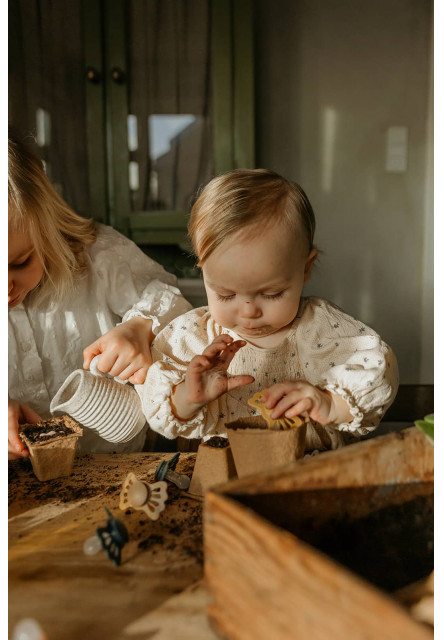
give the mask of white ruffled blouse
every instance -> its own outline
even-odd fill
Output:
[[[237,334],[216,324],[205,307],[193,310],[171,322],[155,339],[152,346],[152,355],[156,361],[149,370],[145,384],[135,386],[142,399],[144,413],[152,428],[168,438],[180,436],[206,439],[214,435],[226,435],[225,423],[243,416],[254,415],[257,411],[246,403],[253,394],[278,382],[293,380],[303,380],[339,395],[347,401],[353,418],[351,422],[323,427],[316,424],[307,430],[307,450],[335,448],[375,429],[396,395],[399,381],[396,359],[391,349],[372,329],[348,315],[331,303],[318,297],[302,298],[300,309],[287,335],[276,348],[260,348],[248,343],[234,357],[228,369],[230,375],[249,374],[255,376],[255,383],[235,389],[205,407],[187,422],[179,421],[172,412],[170,401],[173,387],[183,380],[188,363],[196,355],[200,355],[216,336],[226,333],[238,340]]]
[[[137,315],[152,319],[155,334],[177,316],[191,309],[191,305],[183,298],[177,287],[177,278],[142,252],[133,242],[110,227],[97,223],[98,235],[96,242],[86,249],[88,269],[85,277],[81,279],[70,297],[56,307],[42,310],[23,303],[8,312],[8,347],[9,351],[8,372],[9,397],[27,404],[43,417],[50,416],[49,406],[51,400],[69,374],[83,365],[83,349],[119,323]],[[79,450],[104,452],[117,451],[141,451],[145,436],[145,428],[136,438],[125,444],[108,443],[91,430],[84,428],[84,435],[79,441]]]

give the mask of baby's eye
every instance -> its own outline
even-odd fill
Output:
[[[235,295],[236,294],[232,294],[224,296],[217,294],[217,297],[218,301],[228,301],[234,299]]]
[[[279,298],[283,296],[284,291],[281,291],[281,292],[274,294],[262,294],[262,296],[266,299],[272,299],[274,300]]]

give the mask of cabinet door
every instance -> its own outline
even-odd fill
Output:
[[[163,262],[173,255],[180,262],[189,246],[186,239],[187,218],[196,192],[214,175],[233,168],[254,166],[253,28],[251,0],[171,0],[165,1],[111,0],[104,4],[105,46],[105,85],[108,134],[108,166],[110,223],[131,236],[137,243],[148,247],[152,255]]]
[[[128,236],[177,275],[195,275],[186,234],[187,219],[195,194],[212,176],[236,167],[254,167],[253,48],[252,0],[61,0],[56,3],[39,0],[10,0],[10,121],[24,131],[36,131],[40,153],[46,162],[49,176],[58,186],[64,198],[80,213],[111,225]]]

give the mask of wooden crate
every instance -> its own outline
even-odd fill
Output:
[[[418,429],[411,428],[298,461],[275,471],[232,481],[207,494],[204,523],[205,579],[212,598],[208,613],[212,626],[222,637],[232,640],[353,640],[429,640],[434,636],[430,628],[415,621],[390,593],[429,574],[433,568],[433,447]]]

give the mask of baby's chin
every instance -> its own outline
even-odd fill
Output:
[[[242,327],[236,327],[233,329],[236,333],[242,337],[249,338],[247,337],[254,338],[267,337],[281,331],[284,327],[277,327],[266,326],[255,329],[246,329]]]

